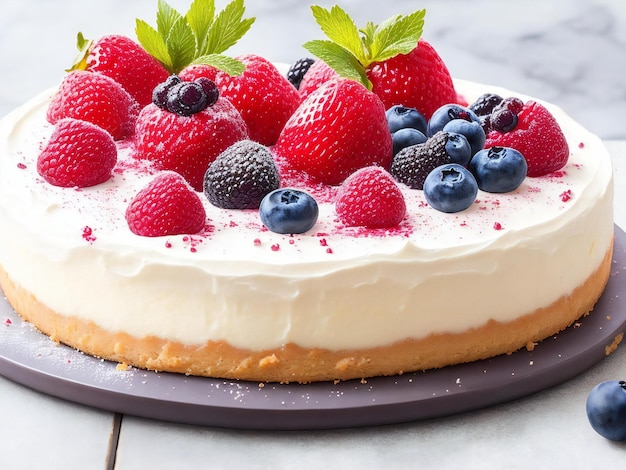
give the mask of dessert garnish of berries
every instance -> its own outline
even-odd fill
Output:
[[[317,58],[300,58],[284,77],[269,60],[251,53],[231,58],[224,53],[247,32],[256,19],[244,17],[244,0],[233,0],[218,14],[213,0],[194,0],[184,15],[162,0],[158,4],[155,27],[140,19],[135,23],[138,42],[113,34],[92,42],[78,34],[79,54],[48,109],[47,118],[60,129],[42,157],[39,173],[53,185],[95,185],[111,177],[115,156],[94,162],[90,152],[64,145],[63,133],[91,132],[90,141],[106,148],[132,136],[133,158],[150,161],[153,168],[169,175],[153,185],[161,190],[164,184],[176,185],[162,205],[177,208],[176,197],[190,199],[191,190],[221,209],[259,209],[270,231],[310,230],[317,218],[316,201],[305,190],[288,185],[297,180],[332,189],[338,224],[344,227],[382,228],[400,224],[406,213],[403,191],[426,191],[431,208],[451,213],[469,208],[474,191],[514,192],[526,177],[544,176],[565,166],[570,151],[557,121],[541,103],[488,94],[469,105],[456,92],[450,71],[433,46],[422,38],[425,10],[393,17],[380,24],[369,23],[359,28],[342,7],[311,7],[312,15],[326,38],[307,42],[304,47]],[[177,213],[176,230],[202,230],[201,212],[196,210],[190,224],[184,224]],[[172,234],[172,227],[158,227],[159,221],[146,230],[133,226],[136,234]],[[87,121],[107,134],[96,137],[92,130],[73,121]],[[157,205],[156,191],[146,190],[142,197]],[[69,177],[53,166],[54,161],[65,162]],[[303,175],[283,181],[282,173]],[[181,176],[185,184],[171,177],[172,172]],[[127,220],[136,220],[129,208]]]

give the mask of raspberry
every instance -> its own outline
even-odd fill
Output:
[[[390,172],[399,182],[407,185],[412,189],[423,189],[424,182],[431,171],[440,166],[452,162],[446,150],[449,134],[444,131],[439,131],[424,143],[408,147],[400,151],[394,158],[391,167]]]
[[[268,147],[249,140],[244,140],[234,144],[219,155],[209,167],[204,178],[204,192],[209,202],[218,207],[226,209],[258,209],[262,199],[273,190],[278,189],[280,180],[278,171]]]
[[[521,152],[528,164],[528,177],[535,177],[545,175],[561,169],[567,163],[569,156],[569,148],[565,137],[558,123],[549,111],[542,105],[533,101],[525,103],[517,116],[517,125],[511,131],[502,133],[496,130],[489,131],[484,148],[497,147],[511,147]]]
[[[138,119],[136,132],[137,142],[135,158],[152,161],[158,170],[172,170],[181,173],[196,191],[202,191],[204,175],[208,167],[221,152],[236,142],[248,137],[246,126],[239,113],[228,100],[219,98],[214,105],[190,116],[180,116],[163,109],[152,103],[142,109]]]
[[[368,228],[384,228],[396,226],[403,220],[406,212],[406,204],[402,193],[391,175],[381,167],[371,166],[356,171],[345,180],[338,191],[336,203],[336,211],[342,223],[348,226],[360,226]]]
[[[117,161],[117,149],[114,141],[110,134],[96,125],[88,122],[70,118],[66,118],[58,121],[48,142],[38,158],[37,169],[40,175],[50,184],[62,187],[90,187],[106,181],[111,177],[111,173]]]
[[[153,180],[133,198],[126,210],[126,220],[131,231],[137,235],[149,237],[197,233],[205,227],[206,217],[205,209],[199,196],[179,174],[167,171],[162,173]]]

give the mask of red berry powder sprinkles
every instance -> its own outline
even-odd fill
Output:
[[[562,202],[568,202],[573,196],[572,191],[568,189],[568,190],[560,194],[560,198]]]
[[[82,230],[82,238],[86,241],[91,244],[96,241],[96,237],[93,235],[93,231],[91,227],[87,226],[85,226]]]

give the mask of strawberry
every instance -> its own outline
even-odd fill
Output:
[[[194,81],[200,78],[207,78],[217,83],[217,77],[220,72],[218,68],[208,65],[198,64],[191,64],[183,69],[178,75],[179,78],[184,81]]]
[[[90,187],[104,182],[108,180],[117,161],[117,146],[109,133],[97,126],[88,122],[69,118],[58,120],[49,140],[37,159],[37,172],[50,184],[62,187]]]
[[[347,226],[361,226],[369,228],[384,228],[396,226],[403,220],[406,212],[406,206],[403,194],[392,176],[382,168],[373,166],[360,169],[348,177],[338,190],[336,201],[336,211],[341,222]]]
[[[206,220],[205,209],[199,196],[185,181],[181,176],[173,172],[164,172],[155,178],[132,199],[125,213],[126,220],[131,231],[137,235],[149,237],[197,233],[204,228]]]
[[[47,111],[47,120],[53,124],[64,118],[72,118],[84,120],[95,124],[110,133],[115,140],[123,139],[133,134],[139,108],[136,101],[124,90],[120,84],[105,75],[77,70],[71,72],[65,76],[51,102]]]
[[[421,38],[423,27],[425,11],[420,10],[406,16],[398,15],[378,26],[369,22],[365,28],[358,29],[354,22],[344,10],[337,5],[328,10],[318,6],[312,6],[313,15],[328,39],[311,41],[303,45],[307,50],[324,61],[341,76],[357,80],[380,97],[387,110],[394,105],[401,105],[417,109],[428,119],[436,109],[445,104],[456,102],[458,98],[449,71],[441,58],[429,43]],[[309,86],[304,86],[305,93]]]
[[[380,97],[387,109],[394,105],[399,104],[419,110],[428,119],[440,107],[449,103],[454,103],[458,100],[451,76],[444,62],[432,46],[425,39],[420,39],[416,48],[406,54],[401,54],[382,62],[371,65],[366,72],[373,86],[372,91]]]
[[[384,106],[378,97],[353,80],[339,78],[328,82],[311,94],[300,106],[286,124],[274,148],[275,153],[284,159],[291,168],[305,172],[321,183],[332,185],[340,184],[344,179],[356,170],[365,166],[376,165],[389,168],[392,158],[392,142],[386,119]]]
[[[487,135],[485,148],[496,147],[512,147],[521,152],[528,164],[527,176],[536,177],[545,175],[561,169],[567,163],[569,156],[569,148],[565,137],[557,121],[547,109],[539,103],[528,100],[517,114],[517,124],[510,132],[502,132],[495,130],[490,130]]]
[[[142,107],[152,102],[152,90],[160,83],[166,80],[170,73],[161,63],[148,53],[138,44],[128,37],[120,35],[107,35],[95,41],[88,41],[79,32],[77,43],[80,52],[71,70],[84,70],[101,73],[117,81],[138,103]]]
[[[196,191],[202,191],[204,174],[209,166],[221,152],[236,142],[248,138],[246,125],[238,112],[228,100],[220,97],[212,106],[190,116],[180,116],[151,104],[142,109],[137,121],[136,134],[136,158],[152,161],[157,169],[176,171],[183,176]]]
[[[302,99],[305,99],[312,92],[331,79],[340,77],[338,73],[322,60],[316,60],[311,66],[304,76],[300,84],[299,91]]]
[[[226,98],[237,108],[248,127],[250,139],[267,146],[275,144],[284,125],[300,104],[300,94],[278,70],[275,66],[265,59],[256,55],[248,54],[235,58],[246,66],[244,73],[234,77],[224,72],[213,70],[209,67],[193,66],[190,71],[182,70],[180,76],[183,80],[197,79],[200,75],[215,80],[222,96]]]

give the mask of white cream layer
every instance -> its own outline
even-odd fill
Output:
[[[90,320],[110,331],[124,331],[139,337],[151,335],[192,344],[222,339],[237,347],[256,349],[275,348],[287,343],[334,350],[382,346],[407,338],[422,338],[432,333],[464,331],[492,320],[507,322],[569,294],[597,269],[610,244],[613,233],[612,169],[610,159],[600,140],[567,117],[559,108],[547,105],[566,133],[572,156],[562,172],[547,177],[529,178],[513,193],[497,195],[479,192],[476,203],[467,211],[446,215],[427,206],[421,191],[405,190],[409,215],[401,227],[390,232],[358,233],[338,226],[332,204],[321,203],[319,222],[309,233],[292,237],[264,231],[255,211],[228,211],[214,208],[203,197],[212,231],[203,235],[142,238],[130,233],[123,216],[129,200],[154,176],[131,159],[131,146],[122,142],[115,176],[105,184],[81,190],[57,188],[43,182],[36,172],[36,157],[53,129],[44,118],[52,91],[46,92],[10,114],[0,124],[0,264],[11,278],[57,312]],[[510,97],[513,92],[457,80],[457,89],[471,101],[486,90]],[[85,226],[91,229],[91,237],[84,234]]]

